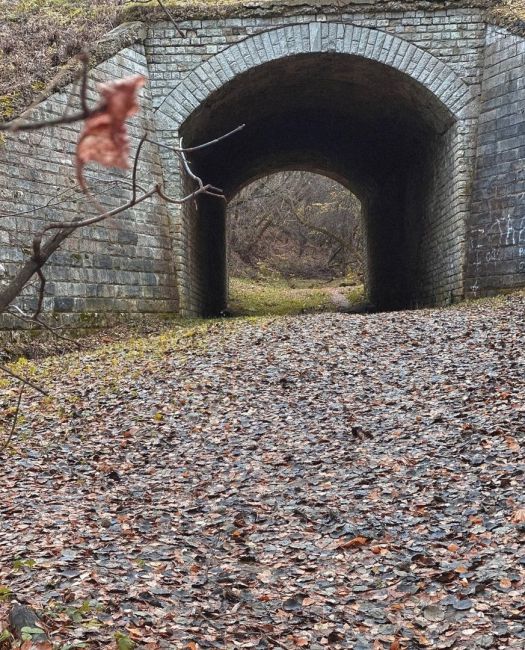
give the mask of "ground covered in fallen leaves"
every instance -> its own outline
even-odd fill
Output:
[[[24,371],[49,387],[50,398],[37,398],[28,391],[23,401],[24,417],[16,439],[3,458],[0,480],[0,621],[13,597],[40,610],[57,648],[133,647],[153,649],[256,648],[350,648],[354,650],[416,648],[524,648],[525,497],[524,493],[525,373],[524,298],[519,296],[448,309],[371,315],[324,314],[210,324],[171,338],[170,333],[43,361],[35,370],[27,363]],[[3,384],[1,402],[5,409],[10,388]]]

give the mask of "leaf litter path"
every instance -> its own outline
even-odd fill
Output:
[[[56,643],[75,640],[89,648],[113,647],[115,630],[130,636],[140,648],[374,648],[524,648],[524,457],[525,407],[523,297],[464,308],[362,316],[326,314],[252,322],[214,324],[175,350],[165,337],[99,352],[48,360],[42,365],[48,378],[59,368],[64,374],[51,382],[59,404],[33,403],[20,432],[28,437],[1,468],[0,590],[42,609]]]

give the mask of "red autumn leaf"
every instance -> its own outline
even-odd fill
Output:
[[[369,541],[368,538],[362,536],[358,536],[350,540],[339,544],[338,543],[337,549],[346,549],[355,548],[366,545]]]
[[[100,85],[99,89],[102,99],[99,110],[86,119],[84,126],[79,138],[76,151],[76,161],[77,177],[81,187],[85,188],[82,171],[85,164],[89,161],[95,161],[106,167],[116,167],[125,169],[129,168],[129,140],[125,120],[136,113],[139,109],[136,93],[145,83],[145,78],[139,75],[126,78],[110,83]]]

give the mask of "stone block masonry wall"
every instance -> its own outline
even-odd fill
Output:
[[[479,120],[478,160],[472,199],[471,220],[469,226],[469,250],[466,273],[467,294],[471,296],[485,295],[525,285],[525,39],[511,35],[501,30],[491,30],[488,36],[483,83],[481,114]]]
[[[441,9],[435,5],[416,10],[400,4],[397,10],[378,10],[369,2],[317,5],[305,1],[265,15],[253,10],[255,15],[181,22],[185,37],[179,36],[171,22],[162,20],[143,26],[135,24],[135,36],[119,46],[125,48],[93,69],[90,96],[95,101],[94,82],[141,73],[149,80],[141,95],[142,114],[131,121],[132,149],[146,126],[163,145],[180,146],[181,127],[195,112],[206,116],[210,94],[249,69],[276,58],[307,53],[342,53],[371,60],[374,66],[389,66],[412,78],[423,94],[427,92],[430,122],[438,101],[448,108],[451,117],[421,155],[425,172],[414,162],[405,191],[403,219],[399,223],[407,231],[401,254],[410,259],[405,267],[414,303],[442,302],[468,295],[478,295],[525,284],[525,248],[524,173],[525,40],[486,25],[483,10],[475,7]],[[224,260],[215,257],[214,247],[222,245],[223,214],[199,200],[178,208],[155,199],[103,224],[79,231],[54,255],[48,267],[44,311],[72,324],[98,314],[175,313],[194,316],[203,312],[212,288],[219,293],[221,281],[215,281]],[[32,235],[50,221],[73,219],[90,211],[76,187],[72,162],[80,124],[8,137],[0,146],[0,283],[10,278],[28,254]],[[181,171],[178,159],[167,149],[147,144],[138,173],[146,187],[160,179],[171,196],[180,196],[194,188]],[[98,169],[90,164],[85,175],[104,205],[115,207],[129,196],[123,171]],[[34,112],[35,119],[61,115],[71,101],[70,87],[46,100]],[[35,292],[30,286],[18,303],[28,310],[35,304]],[[0,328],[13,325],[3,317]]]
[[[447,65],[471,88],[473,97],[480,93],[486,26],[482,11],[474,8],[463,9],[374,12],[370,10],[348,13],[333,11],[328,15],[296,12],[281,16],[233,18],[209,21],[197,20],[181,24],[187,37],[179,38],[170,22],[159,22],[152,25],[145,45],[149,64],[153,104],[162,113],[170,113],[166,106],[166,97],[187,79],[194,70],[231,46],[259,33],[267,32],[271,35],[276,28],[312,22],[342,22],[391,34],[431,54]],[[421,288],[413,298],[414,303],[442,302],[464,295],[463,274],[470,186],[474,163],[477,120],[474,116],[465,120],[446,136],[448,148],[436,151],[434,190],[427,198],[426,213],[413,216],[423,221],[428,215],[431,222],[418,242],[420,264],[411,268]],[[185,313],[198,313],[202,302],[203,283],[199,280],[198,244],[190,226],[196,220],[193,207],[174,215],[185,247],[184,261],[178,267],[182,307]],[[189,94],[181,99],[192,109],[198,107],[200,101]],[[204,76],[202,87],[217,87],[217,82]],[[180,180],[177,170],[173,170],[174,189]],[[173,122],[177,123],[178,115],[173,115]],[[163,128],[161,117],[157,128]]]
[[[46,268],[47,281],[43,311],[59,316],[62,322],[92,322],[93,314],[178,312],[178,302],[172,240],[172,225],[165,205],[155,198],[101,224],[78,231],[54,254]],[[86,211],[86,199],[78,192],[73,165],[74,153],[80,124],[9,136],[0,147],[0,195],[2,212],[18,212],[19,216],[0,217],[0,283],[9,279],[27,256],[33,234],[50,221],[72,220]],[[90,72],[90,101],[96,101],[95,83],[137,74],[148,76],[147,64],[142,43],[125,48]],[[130,187],[125,182],[131,173],[88,165],[85,171],[86,179],[104,206],[115,207],[129,199]],[[75,110],[78,105],[77,89],[69,87],[62,92],[53,95],[36,109],[32,115],[36,120],[62,115],[71,100],[71,91],[75,98],[69,110]],[[141,113],[129,121],[133,152],[146,126],[155,138],[149,85],[141,91]],[[147,144],[141,159],[138,176],[142,185],[150,187],[163,177],[158,147]],[[35,306],[35,291],[30,286],[18,304],[28,310]],[[13,324],[5,315],[0,325],[7,327]]]
[[[170,22],[161,22],[153,24],[145,44],[149,63],[153,104],[156,108],[165,97],[167,89],[173,88],[202,63],[231,45],[249,36],[278,27],[314,21],[327,22],[345,22],[391,33],[431,53],[447,64],[465,81],[471,84],[480,84],[482,71],[480,65],[485,39],[486,24],[480,9],[452,9],[439,11],[420,11],[333,13],[326,15],[297,14],[264,18],[236,18],[216,20],[198,20],[180,24],[188,37],[181,39]]]

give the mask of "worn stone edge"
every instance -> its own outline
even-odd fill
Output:
[[[228,3],[203,0],[191,0],[178,6],[169,4],[169,12],[173,19],[180,22],[196,20],[212,20],[234,18],[257,18],[288,17],[299,14],[306,15],[326,14],[326,15],[359,13],[367,11],[411,11],[416,10],[437,11],[476,8],[484,10],[487,24],[494,24],[506,29],[511,33],[525,37],[525,21],[515,12],[503,13],[502,8],[509,5],[503,0],[447,0],[439,2],[434,0],[342,0],[336,2],[325,0],[236,0]],[[151,0],[151,5],[131,5],[123,7],[117,20],[124,23],[131,21],[141,21],[145,24],[168,20],[166,13],[155,1]]]
[[[260,0],[237,1],[226,3],[218,3],[196,0],[179,5],[168,4],[169,12],[176,21],[205,20],[232,18],[253,18],[319,14],[331,15],[345,13],[361,13],[367,11],[379,12],[384,11],[411,11],[416,10],[439,11],[450,9],[477,8],[488,10],[494,7],[494,0],[446,0],[439,2],[432,0],[342,0],[336,2],[325,0],[272,0],[268,1]],[[119,19],[123,21],[140,20],[148,23],[167,20],[166,12],[158,5],[153,3],[149,5],[130,5],[122,9]]]

